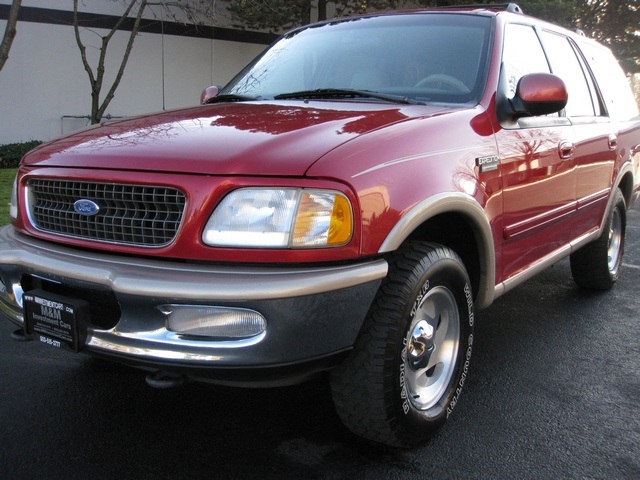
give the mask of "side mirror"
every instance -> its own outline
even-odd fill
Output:
[[[216,86],[209,86],[202,91],[200,99],[200,104],[203,105],[207,104],[210,100],[218,95],[220,89]]]
[[[533,73],[523,76],[519,81],[516,90],[515,96],[510,102],[516,117],[545,115],[558,112],[564,108],[568,100],[568,93],[564,82],[558,77],[554,75],[545,73]]]

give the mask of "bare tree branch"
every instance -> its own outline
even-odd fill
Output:
[[[78,17],[78,0],[74,0],[74,11],[73,22],[76,41],[78,45],[80,52],[83,65],[89,77],[92,90],[95,83],[95,79],[93,74],[93,70],[88,62],[86,55],[86,48],[82,42],[80,35]]]
[[[99,55],[94,69],[87,56],[87,47],[82,39],[78,11],[79,0],[73,0],[74,9],[73,24],[75,35],[83,66],[88,76],[91,88],[91,109],[90,120],[92,124],[99,123],[113,98],[122,79],[133,48],[134,42],[142,26],[143,15],[150,7],[155,6],[162,8],[171,19],[178,21],[177,12],[182,13],[190,23],[197,24],[202,23],[202,19],[214,18],[216,1],[207,0],[176,0],[172,1],[126,0],[116,0],[125,7],[123,12],[109,31],[104,36],[91,29],[84,29],[96,34],[100,39]],[[122,57],[119,62],[115,78],[109,87],[105,96],[101,100],[101,95],[106,87],[104,84],[106,71],[108,47],[116,32],[123,32],[130,29],[129,37]],[[133,24],[129,26],[131,19]]]
[[[1,71],[8,58],[12,44],[17,32],[16,25],[17,25],[18,15],[22,0],[13,0],[9,13],[2,42],[0,45],[0,69]]]
[[[100,106],[97,110],[97,122],[101,118],[109,104],[113,98],[121,80],[132,49],[135,38],[139,32],[142,16],[147,4],[146,0],[143,0],[139,8],[133,28],[130,34],[126,49],[115,79],[105,98]],[[100,65],[104,66],[104,62],[108,43],[116,29],[120,26],[122,22],[118,22],[107,37],[103,38],[103,46],[101,49]],[[104,75],[104,67],[99,74]],[[100,86],[102,83],[102,76],[100,79]],[[135,1],[129,6],[131,7]],[[120,18],[123,20],[124,16]]]

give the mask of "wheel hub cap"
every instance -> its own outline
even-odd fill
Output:
[[[460,344],[460,317],[456,301],[452,292],[446,287],[439,286],[431,289],[425,296],[417,307],[406,338],[405,377],[407,393],[414,407],[420,410],[426,410],[438,403],[445,391],[453,375]]]
[[[615,273],[619,266],[620,257],[622,246],[623,227],[621,215],[617,209],[614,212],[609,233],[608,248],[608,267],[610,272]]]
[[[422,320],[416,324],[411,334],[411,338],[409,344],[409,366],[415,371],[424,368],[428,365],[431,354],[434,350],[435,347],[433,341],[434,328],[426,320]]]

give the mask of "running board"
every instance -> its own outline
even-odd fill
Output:
[[[499,284],[495,286],[494,299],[495,299],[506,293],[527,280],[535,276],[582,247],[587,244],[597,239],[600,235],[600,230],[596,229],[580,237],[568,244],[553,252],[534,263],[526,269],[515,274]]]

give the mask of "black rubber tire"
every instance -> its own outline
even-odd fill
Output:
[[[603,232],[598,239],[586,245],[570,255],[570,261],[572,276],[577,285],[583,288],[597,290],[609,290],[619,277],[624,249],[624,242],[626,226],[626,204],[621,191],[617,189],[614,194],[610,209],[608,213]]]
[[[472,349],[474,316],[471,286],[466,270],[460,258],[451,249],[436,244],[413,242],[402,247],[389,258],[389,272],[379,290],[352,351],[342,364],[332,372],[331,383],[334,402],[338,413],[345,425],[354,433],[367,439],[387,445],[409,448],[424,442],[440,428],[458,402],[468,372]],[[436,346],[429,361],[438,362],[441,355],[445,360],[437,381],[438,388],[434,393],[423,386],[436,377],[440,362],[424,372],[407,360],[419,357],[412,356],[416,345],[424,346],[408,334],[415,332],[421,316],[430,317],[422,310],[439,311],[429,323],[437,325],[433,331],[433,342]],[[412,384],[416,386],[415,391],[432,395],[414,396]],[[440,310],[438,301],[450,308]],[[446,339],[441,346],[438,342],[444,334]]]

